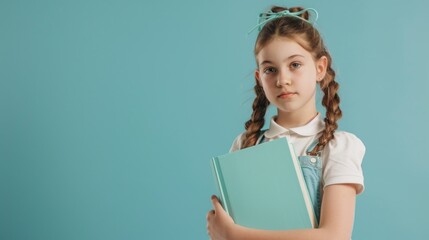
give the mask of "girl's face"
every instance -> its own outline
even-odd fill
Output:
[[[315,61],[310,53],[302,47],[295,41],[284,37],[277,37],[260,50],[256,57],[258,68],[255,72],[255,76],[259,83],[263,88],[266,96],[269,101],[277,107],[279,114],[288,113],[293,113],[302,114],[302,116],[314,116],[316,112],[315,96],[317,82],[322,80],[326,72],[327,58],[323,57]]]

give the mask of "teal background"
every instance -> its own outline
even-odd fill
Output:
[[[204,0],[162,1],[101,0],[51,1],[0,0],[0,239],[207,239],[205,213],[211,209],[210,196],[216,191],[209,163],[210,157],[227,152],[235,136],[243,131],[243,124],[249,117],[252,98],[254,60],[252,52],[256,31],[247,37],[246,32],[255,24],[257,14],[272,4],[301,5],[318,9],[320,16],[317,26],[333,56],[344,114],[340,127],[359,136],[366,143],[367,153],[363,164],[366,188],[364,193],[358,197],[353,239],[424,239],[426,235],[429,191],[427,185],[429,181],[427,151],[429,87],[429,33],[426,22],[428,2],[415,0],[401,1],[256,1],[208,1]]]

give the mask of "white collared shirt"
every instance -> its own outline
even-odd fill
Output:
[[[334,184],[357,184],[357,194],[361,193],[364,188],[364,179],[361,165],[365,152],[365,147],[361,140],[352,133],[337,130],[334,134],[334,138],[327,144],[321,154],[322,164],[322,183],[324,187]],[[281,126],[275,122],[275,115],[271,120],[269,128],[264,134],[267,142],[278,138],[285,137],[294,147],[297,156],[307,155],[306,151],[313,142],[317,140],[323,130],[325,125],[319,114],[306,125],[298,127],[287,129]],[[234,141],[229,152],[231,152],[241,149],[243,132]]]

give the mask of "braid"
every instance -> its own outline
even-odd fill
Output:
[[[254,86],[254,90],[256,94],[256,98],[254,100],[252,107],[253,110],[250,121],[249,119],[245,124],[246,131],[243,140],[242,149],[255,145],[259,136],[260,131],[264,125],[265,121],[265,115],[269,102],[264,93],[262,86],[256,81],[256,85]]]
[[[335,80],[335,71],[331,67],[331,60],[329,54],[327,54],[328,59],[329,63],[326,74],[325,78],[321,81],[320,86],[324,94],[322,101],[322,105],[326,108],[326,116],[324,119],[325,124],[325,128],[322,134],[319,138],[319,141],[315,148],[311,151],[310,155],[315,155],[325,147],[328,142],[334,138],[334,133],[338,126],[337,122],[342,116],[342,112],[339,106],[340,100],[338,93],[339,85]]]

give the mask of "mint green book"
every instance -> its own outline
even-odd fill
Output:
[[[269,230],[280,230],[313,228],[317,227],[317,222],[303,175],[292,145],[284,137],[275,140],[213,158],[211,165],[219,193],[218,197],[223,207],[236,223],[246,227]]]

